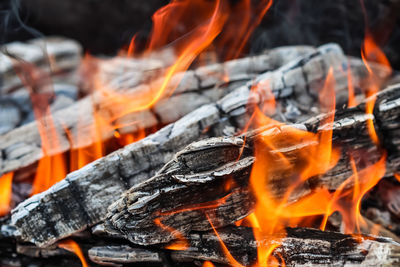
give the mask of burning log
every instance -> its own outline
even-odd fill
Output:
[[[216,263],[233,265],[232,259],[226,256],[226,251],[222,250],[221,241],[228,248],[229,252],[238,263],[244,266],[252,266],[257,260],[257,248],[261,246],[268,247],[277,246],[269,258],[276,258],[280,264],[288,266],[308,265],[312,264],[336,266],[345,266],[350,265],[365,266],[384,265],[393,266],[400,262],[400,245],[388,238],[376,238],[368,236],[349,235],[306,228],[286,228],[287,233],[281,235],[277,234],[260,240],[254,240],[253,229],[245,227],[227,227],[218,230],[218,237],[212,232],[193,232],[187,236],[187,248],[183,250],[173,250],[168,252],[164,250],[136,248],[132,246],[122,245],[99,246],[93,247],[88,251],[89,257],[93,262],[103,265],[110,264],[124,264],[138,262],[162,262],[162,254],[169,253],[172,261],[177,262],[210,261]]]
[[[276,98],[287,97],[303,88],[303,94],[307,94],[306,88],[317,91],[321,83],[325,80],[329,66],[333,67],[335,77],[343,77],[340,49],[334,45],[329,45],[320,48],[316,51],[287,64],[276,71],[261,76],[258,80],[245,86],[238,88],[215,104],[204,105],[174,123],[143,139],[94,162],[77,171],[71,173],[62,181],[43,193],[34,196],[19,205],[12,213],[13,222],[20,231],[22,239],[43,246],[51,244],[58,240],[104,220],[109,205],[119,198],[122,193],[133,185],[148,179],[167,162],[171,159],[175,153],[190,143],[206,137],[223,135],[227,130],[230,135],[240,129],[243,125],[251,89],[253,85],[276,78],[278,82],[271,83],[271,90]],[[257,94],[253,101],[261,101],[270,97]],[[295,79],[301,78],[303,82],[296,83]],[[336,88],[345,88],[346,84],[342,84]],[[292,73],[301,73],[299,77]],[[283,83],[278,81],[284,81],[283,77],[288,79]]]
[[[236,260],[247,267],[256,261],[256,247],[262,245],[266,247],[274,244],[279,245],[270,256],[282,260],[288,266],[294,266],[311,264],[315,264],[337,266],[345,266],[349,264],[364,266],[385,265],[395,265],[400,262],[399,245],[389,239],[345,235],[333,232],[322,232],[317,230],[302,228],[287,229],[287,237],[274,237],[270,239],[254,240],[251,228],[234,228],[232,227],[219,230],[219,236]],[[229,264],[233,264],[226,256],[220,246],[220,241],[213,232],[204,234],[191,234],[189,237],[190,245],[188,249],[180,251],[174,251],[170,253],[173,260],[183,262],[197,259]]]
[[[377,96],[377,103],[373,114],[365,114],[365,102],[356,107],[336,112],[335,120],[332,125],[323,122],[323,116],[311,119],[303,124],[272,127],[251,132],[239,137],[212,138],[193,143],[177,154],[174,159],[165,165],[154,177],[132,187],[117,201],[109,207],[106,224],[110,231],[117,231],[132,242],[143,245],[164,243],[183,236],[191,230],[205,231],[210,228],[207,216],[211,217],[216,228],[228,225],[248,215],[253,209],[254,199],[249,188],[249,174],[254,160],[253,156],[254,144],[267,137],[270,140],[281,140],[271,153],[276,155],[273,159],[275,168],[271,168],[269,176],[269,192],[280,198],[288,191],[296,172],[293,167],[300,153],[309,153],[310,149],[316,146],[315,140],[303,138],[301,143],[293,143],[286,141],[295,127],[312,132],[333,130],[333,146],[341,148],[340,158],[335,166],[327,172],[308,180],[293,192],[290,199],[296,200],[319,188],[337,190],[347,178],[351,177],[353,171],[349,160],[350,154],[358,166],[366,168],[379,161],[383,154],[383,150],[374,144],[369,135],[368,122],[373,119],[376,123],[376,129],[384,143],[384,147],[389,152],[385,175],[392,175],[399,167],[399,147],[397,130],[400,113],[400,85],[381,91]],[[285,165],[280,163],[280,154],[293,163]],[[369,153],[369,158],[363,157],[363,153]]]
[[[159,79],[149,85],[142,85],[131,88],[137,83],[129,80],[122,83],[118,77],[108,85],[122,95],[110,94],[103,95],[99,92],[83,99],[72,105],[53,114],[52,118],[44,118],[18,128],[0,137],[0,150],[5,159],[0,167],[0,174],[18,170],[24,168],[24,175],[30,172],[25,167],[31,166],[44,157],[43,150],[43,145],[38,127],[44,124],[53,124],[55,129],[44,129],[53,133],[46,142],[57,142],[58,146],[53,146],[46,151],[47,157],[73,149],[77,149],[89,146],[97,142],[107,140],[114,136],[115,129],[122,133],[130,133],[160,125],[164,125],[173,122],[202,105],[214,102],[234,88],[244,83],[258,74],[265,71],[273,70],[295,58],[315,50],[309,47],[287,47],[272,50],[268,53],[263,55],[235,60],[229,62],[199,68],[198,70],[179,73],[173,76],[164,94],[164,98],[175,88],[173,95],[166,99],[161,99],[151,108],[146,108],[139,111],[135,110],[136,106],[130,106],[125,103],[118,103],[121,99],[132,99],[132,103],[140,105],[144,103],[137,103],[137,99],[146,99],[160,89],[163,79]],[[109,125],[98,131],[94,113],[104,121],[108,121]],[[132,113],[128,110],[133,107]]]

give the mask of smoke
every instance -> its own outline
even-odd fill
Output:
[[[20,41],[26,39],[38,38],[44,36],[41,32],[27,25],[25,20],[28,18],[28,12],[23,11],[20,0],[11,0],[7,1],[0,1],[0,45],[2,45],[16,40]],[[24,70],[15,70],[22,78],[22,75],[27,77],[31,76],[33,64],[25,61],[17,55],[7,50],[6,45],[0,48],[0,53],[6,55],[10,58],[16,62],[20,62],[19,64]],[[44,59],[50,67],[50,60],[47,53],[44,42],[40,44],[41,51],[43,51]],[[2,78],[0,75],[0,98],[2,93]]]
[[[0,44],[4,44],[16,40],[20,40],[39,37],[44,36],[41,32],[27,25],[26,22],[29,16],[28,10],[22,8],[20,0],[6,0],[4,1],[0,1]]]

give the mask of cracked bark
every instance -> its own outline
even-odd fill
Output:
[[[117,201],[111,205],[105,222],[106,230],[121,234],[134,243],[142,245],[165,243],[178,238],[179,234],[184,235],[193,230],[202,231],[210,229],[207,216],[213,219],[215,227],[222,227],[233,223],[248,215],[253,210],[254,198],[249,185],[249,176],[254,159],[254,146],[265,140],[275,140],[273,149],[261,145],[264,154],[269,153],[272,167],[268,169],[268,184],[269,192],[278,198],[288,191],[289,186],[296,182],[298,169],[296,165],[300,155],[307,153],[319,143],[314,139],[303,138],[301,143],[292,143],[289,137],[294,127],[312,132],[323,131],[333,128],[333,147],[340,150],[340,158],[337,164],[324,174],[312,177],[294,190],[289,199],[294,201],[321,187],[334,191],[353,174],[350,159],[351,155],[358,169],[364,169],[379,161],[387,150],[386,175],[390,176],[399,169],[400,163],[399,127],[400,111],[400,84],[389,88],[377,94],[377,101],[373,114],[365,114],[365,102],[353,108],[336,111],[334,124],[323,123],[325,115],[312,118],[302,124],[268,127],[255,130],[238,137],[218,137],[199,141],[191,144],[181,151],[153,177],[132,187]],[[369,120],[374,121],[376,130],[382,141],[383,147],[377,146],[370,138],[367,126]],[[281,154],[291,163],[282,165]],[[350,182],[346,187],[352,186]]]
[[[46,152],[49,156],[92,145],[97,139],[92,137],[97,133],[94,112],[105,121],[110,121],[112,126],[102,130],[99,138],[103,141],[110,139],[116,129],[121,133],[134,133],[141,129],[147,129],[160,125],[165,125],[175,121],[190,112],[203,105],[212,103],[260,73],[275,69],[296,57],[316,50],[310,47],[297,46],[280,48],[275,49],[265,54],[202,67],[196,70],[177,74],[172,78],[164,95],[151,109],[130,112],[127,103],[120,103],[121,97],[135,101],[142,98],[147,101],[145,96],[156,92],[161,86],[163,79],[152,81],[148,84],[137,85],[137,80],[144,79],[145,73],[141,72],[136,74],[128,71],[123,75],[119,72],[109,74],[106,70],[102,72],[104,77],[99,77],[110,90],[120,92],[119,96],[107,93],[97,92],[85,98],[66,108],[54,113],[51,118],[47,117],[20,127],[0,137],[0,152],[3,158],[3,162],[0,166],[0,174],[18,170],[24,168],[23,172],[24,176],[35,171],[34,165],[43,157],[42,143],[37,124],[47,125],[52,119],[55,129],[44,129],[56,134],[48,134],[50,139],[56,139],[59,146],[54,146]],[[113,66],[118,63],[105,62],[100,65]],[[175,89],[171,97],[165,98]],[[18,177],[19,173],[15,173],[14,178]],[[52,144],[54,140],[46,140]],[[146,75],[152,77],[155,73]],[[66,128],[70,134],[65,134]]]
[[[123,245],[111,244],[107,246],[96,246],[89,249],[88,254],[91,261],[102,265],[111,264],[117,267],[121,264],[147,262],[162,262],[161,254],[170,254],[171,262],[190,262],[199,261],[199,265],[204,261],[210,261],[217,264],[232,265],[221,247],[221,239],[236,261],[245,266],[253,266],[257,259],[257,247],[261,245],[267,247],[274,245],[278,245],[269,258],[276,257],[280,263],[284,262],[288,266],[308,265],[325,266],[394,266],[400,262],[400,245],[387,238],[375,238],[367,236],[347,235],[334,232],[323,232],[319,230],[304,228],[288,228],[285,233],[271,235],[255,241],[252,228],[230,226],[218,230],[220,240],[213,231],[205,232],[192,232],[187,236],[188,248],[184,250],[169,251],[158,248],[137,248],[133,245]]]
[[[60,239],[82,230],[105,219],[107,207],[116,200],[127,189],[132,186],[148,179],[167,162],[172,159],[175,153],[190,143],[207,137],[224,135],[224,132],[233,133],[242,128],[246,121],[246,106],[251,98],[252,103],[261,103],[272,96],[262,90],[253,96],[250,89],[257,84],[271,83],[271,90],[276,98],[288,98],[292,96],[297,97],[301,94],[306,94],[305,85],[316,93],[327,76],[328,66],[332,66],[339,90],[346,88],[347,81],[342,78],[344,74],[342,70],[343,63],[340,49],[333,45],[327,45],[307,55],[292,61],[275,71],[261,75],[254,81],[233,91],[215,104],[205,105],[188,114],[176,122],[143,139],[94,162],[77,171],[71,173],[62,181],[43,193],[34,196],[22,203],[12,211],[13,222],[20,232],[23,240],[32,242],[40,246],[49,245]],[[309,75],[307,85],[303,78],[292,74],[301,67]],[[287,83],[280,83],[284,77]]]

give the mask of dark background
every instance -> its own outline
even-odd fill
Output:
[[[23,40],[42,35],[60,35],[76,39],[84,46],[85,50],[93,54],[114,54],[122,47],[128,44],[131,37],[139,31],[138,39],[144,43],[151,28],[151,15],[159,8],[170,1],[164,0],[17,0],[0,0],[1,31],[0,42],[4,43],[17,40]],[[271,8],[251,37],[245,53],[254,53],[264,49],[282,45],[303,44],[319,45],[328,42],[338,42],[347,53],[360,57],[360,49],[365,31],[364,15],[360,0],[275,0]],[[384,50],[394,68],[400,69],[400,0],[364,0],[369,27],[376,41]],[[230,0],[230,5],[235,5],[238,1]]]

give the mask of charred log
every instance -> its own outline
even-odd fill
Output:
[[[339,162],[326,173],[309,179],[292,193],[290,200],[296,200],[314,190],[322,187],[334,191],[353,174],[349,158],[350,154],[359,168],[366,168],[380,160],[386,149],[389,154],[386,166],[386,175],[392,175],[399,167],[398,146],[390,131],[379,131],[387,125],[392,125],[392,121],[399,120],[400,112],[400,86],[388,88],[377,95],[377,103],[374,114],[365,114],[365,104],[341,111],[337,111],[334,124],[323,123],[324,116],[317,117],[302,124],[271,127],[250,132],[241,137],[217,138],[203,140],[190,145],[176,155],[174,159],[165,165],[154,177],[132,187],[117,201],[109,207],[106,225],[112,231],[116,230],[132,242],[143,245],[165,243],[187,233],[192,230],[204,231],[210,228],[207,216],[212,218],[217,228],[232,223],[246,216],[252,211],[254,199],[248,186],[250,170],[252,166],[254,145],[266,138],[270,140],[277,139],[283,141],[274,145],[274,151],[267,147],[265,152],[282,155],[293,164],[280,165],[280,157],[272,158],[274,168],[268,169],[269,192],[280,198],[295,181],[297,169],[293,168],[298,160],[298,155],[307,151],[316,144],[315,140],[304,139],[301,144],[285,141],[294,127],[312,132],[333,130],[333,146],[339,148],[341,152]],[[367,128],[368,120],[380,121],[376,126],[377,130],[385,144],[384,150],[372,141]],[[363,154],[368,152],[368,158]],[[346,187],[353,185],[349,183]]]
[[[343,75],[340,49],[334,45],[323,46],[318,50],[285,65],[271,73],[262,75],[256,81],[237,89],[216,103],[203,106],[192,112],[176,122],[143,139],[92,163],[77,171],[69,174],[65,179],[48,190],[29,199],[19,205],[13,212],[13,222],[20,231],[23,239],[41,246],[45,246],[103,220],[109,205],[119,198],[124,191],[132,186],[153,176],[158,169],[172,158],[175,153],[190,143],[206,137],[224,135],[224,133],[232,134],[245,125],[246,110],[252,86],[266,80],[271,81],[278,79],[271,89],[276,98],[287,97],[296,92],[308,93],[306,87],[316,92],[325,79],[329,66],[333,66],[334,74],[338,76],[338,80]],[[254,99],[259,102],[268,99],[271,95],[264,97],[261,92]],[[294,79],[301,79],[302,82],[296,83]],[[292,74],[301,73],[300,77]],[[347,85],[342,83],[343,89]],[[3,167],[8,165],[3,162]]]
[[[0,150],[4,158],[3,163],[0,167],[0,174],[18,170],[25,167],[31,166],[44,157],[42,149],[42,142],[38,126],[43,125],[54,125],[54,129],[45,129],[56,134],[50,134],[47,141],[51,143],[56,140],[59,145],[52,147],[45,153],[49,156],[92,145],[97,139],[92,137],[97,133],[94,112],[106,121],[110,121],[112,126],[102,130],[100,136],[101,141],[113,137],[115,129],[122,133],[134,133],[141,129],[148,129],[160,125],[165,125],[175,121],[190,112],[203,105],[215,102],[235,88],[242,85],[262,72],[275,69],[295,58],[315,50],[309,47],[289,47],[272,50],[267,54],[230,61],[222,64],[217,64],[200,68],[196,70],[177,74],[173,77],[165,90],[164,99],[160,99],[151,109],[147,108],[141,111],[125,112],[128,108],[125,103],[119,103],[122,95],[126,98],[145,100],[159,89],[165,79],[159,79],[149,84],[136,84],[147,76],[153,77],[155,73],[146,75],[144,71],[132,73],[128,68],[126,75],[122,75],[118,72],[114,75],[114,79],[109,78],[114,74],[103,71],[105,77],[98,77],[105,82],[109,89],[121,93],[118,97],[100,92],[84,98],[73,105],[54,113],[51,117],[46,117],[18,128],[0,137]],[[142,64],[132,64],[136,66],[145,65],[150,69],[159,68],[158,64],[146,65],[143,61]],[[24,175],[28,173],[28,168],[24,168]],[[165,98],[165,97],[174,91],[172,96]],[[340,57],[342,51],[336,51]],[[138,107],[144,103],[137,103]],[[116,65],[111,62],[111,66]]]
[[[278,263],[287,266],[309,265],[332,266],[370,266],[395,265],[400,262],[400,245],[388,238],[376,238],[365,236],[346,235],[334,232],[324,232],[317,230],[305,228],[288,228],[285,233],[264,237],[260,240],[255,240],[252,228],[240,227],[227,227],[218,230],[219,238],[212,232],[192,232],[187,237],[188,247],[184,250],[164,251],[160,249],[146,249],[123,245],[98,246],[90,248],[88,253],[91,260],[99,264],[125,264],[130,263],[160,261],[160,253],[169,253],[173,262],[179,262],[210,261],[217,264],[232,265],[221,245],[222,241],[227,248],[229,252],[238,263],[244,266],[253,266],[257,261],[257,247],[261,246],[266,247],[277,245],[270,258],[276,258]]]
[[[302,228],[287,229],[287,237],[281,237],[275,236],[271,239],[267,238],[255,241],[252,236],[253,232],[248,228],[235,228],[232,227],[219,230],[220,241],[213,233],[202,233],[189,235],[190,247],[186,250],[172,252],[172,258],[177,261],[191,261],[196,259],[207,260],[220,263],[231,264],[222,250],[220,242],[222,240],[236,260],[246,266],[250,265],[256,261],[256,247],[262,245],[266,247],[273,244],[280,244],[271,255],[278,259],[282,259],[287,266],[294,266],[310,264],[336,266],[344,266],[351,264],[363,266],[388,265],[396,265],[400,261],[399,250],[399,245],[389,239],[377,239],[360,236],[358,237],[331,232],[324,232],[317,230]]]

